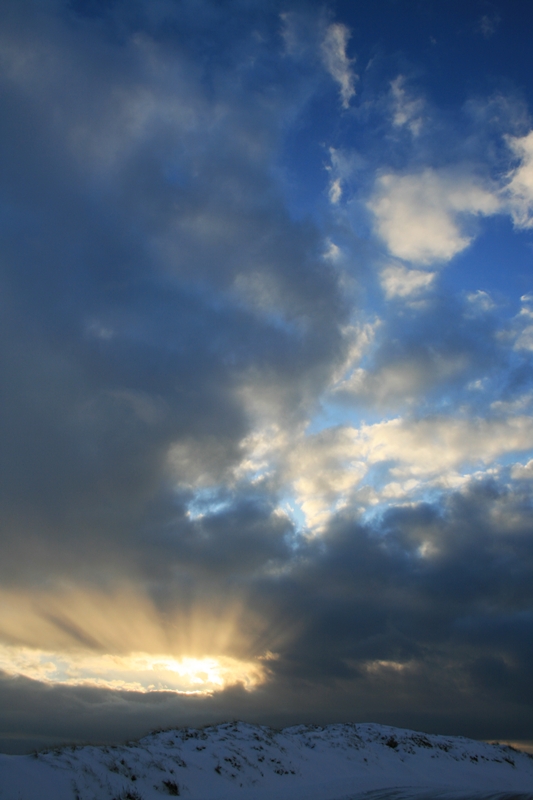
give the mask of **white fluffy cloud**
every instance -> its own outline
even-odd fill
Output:
[[[415,420],[398,418],[360,427],[340,426],[326,429],[312,436],[303,436],[296,442],[292,441],[284,457],[288,478],[292,479],[295,496],[310,528],[319,531],[327,522],[332,513],[351,503],[375,502],[380,499],[405,497],[408,493],[429,485],[449,488],[462,486],[473,468],[486,468],[506,453],[533,449],[533,418],[522,415],[504,419],[460,419],[441,416]],[[381,486],[361,493],[359,489],[370,468],[382,464],[385,468]],[[529,463],[518,472],[512,477],[532,477]]]
[[[533,418],[521,415],[504,419],[461,419],[445,417],[436,417],[414,420],[394,419],[363,427],[359,435],[362,455],[371,463],[393,460],[402,467],[402,471],[413,476],[428,477],[443,474],[464,464],[489,463],[507,452],[527,450],[533,446]]]
[[[288,455],[288,470],[293,482],[295,494],[309,527],[318,530],[326,524],[332,510],[340,509],[365,475],[366,467],[358,446],[358,432],[353,428],[344,426],[325,430],[314,436],[303,438]]]
[[[473,178],[428,168],[419,173],[405,174],[385,173],[378,178],[373,196],[368,205],[374,216],[375,231],[384,241],[391,255],[416,264],[427,265],[448,260],[468,246],[473,238],[464,228],[464,220],[469,216],[494,214],[500,209],[500,202],[495,194],[477,183]]]
[[[396,418],[358,427],[343,425],[326,428],[315,434],[269,427],[257,432],[243,443],[244,458],[240,468],[240,478],[249,475],[260,481],[266,478],[292,488],[290,492],[299,506],[308,528],[318,533],[325,528],[332,514],[347,506],[363,508],[383,500],[404,499],[428,487],[459,489],[480,469],[485,472],[494,467],[503,455],[513,452],[523,452],[533,448],[533,418],[523,413],[511,416],[488,419],[479,418],[471,419],[436,416],[419,419]],[[524,467],[518,464],[512,474],[513,478],[533,477],[532,461]],[[381,476],[376,482],[370,470],[377,467]]]
[[[522,137],[507,137],[507,143],[518,160],[518,165],[508,174],[507,179],[500,187],[484,186],[472,176],[460,174],[458,170],[438,170],[429,167],[420,172],[402,173],[386,172],[378,177],[368,206],[374,217],[374,230],[383,241],[392,255],[415,264],[424,266],[447,261],[467,247],[474,237],[468,227],[469,218],[492,215],[501,212],[510,214],[516,227],[529,229],[533,228],[533,131]],[[398,127],[407,126],[415,136],[420,131],[422,102],[410,99],[406,93],[402,75],[390,84],[393,102],[393,126]]]
[[[334,80],[339,84],[342,103],[343,108],[348,109],[351,99],[355,94],[354,85],[357,77],[352,68],[354,60],[347,57],[346,48],[350,33],[346,25],[336,23],[328,26],[321,47],[322,59],[325,67]]]

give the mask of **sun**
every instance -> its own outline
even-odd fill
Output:
[[[8,674],[21,676],[51,684],[76,685],[89,685],[125,691],[148,692],[169,692],[210,695],[233,685],[241,684],[247,691],[251,691],[268,679],[267,656],[253,661],[245,661],[227,656],[185,657],[178,658],[170,655],[135,652],[127,654],[98,654],[87,652],[57,652],[10,645],[0,645],[0,668]]]

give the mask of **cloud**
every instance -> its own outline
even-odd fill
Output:
[[[529,416],[518,416],[503,420],[465,420],[441,417],[413,421],[397,419],[362,428],[360,436],[364,453],[370,462],[393,460],[399,463],[402,474],[428,477],[438,475],[445,476],[448,471],[466,464],[489,463],[505,453],[521,450],[527,450],[533,447],[533,423]]]
[[[511,469],[511,477],[515,480],[533,480],[533,460],[529,460],[525,465],[518,463],[514,465]]]
[[[365,475],[367,468],[357,444],[357,431],[347,428],[337,428],[326,430],[313,436],[306,437],[292,447],[289,459],[289,474],[293,481],[295,495],[310,528],[321,530],[334,512],[342,507],[353,490]]]
[[[419,98],[414,99],[409,96],[405,88],[405,76],[400,75],[391,82],[391,89],[393,116],[393,126],[397,128],[407,127],[413,136],[417,137],[420,133],[424,121],[422,115],[424,104],[423,100]]]
[[[435,273],[421,270],[409,269],[401,265],[390,265],[382,270],[380,274],[380,281],[385,293],[386,299],[401,298],[408,298],[415,297],[421,294],[431,286],[435,278]]]
[[[160,7],[163,20],[147,21],[140,3],[131,17],[118,3],[112,13],[81,18],[73,8],[64,14],[23,3],[11,6],[2,26],[3,69],[0,79],[10,122],[2,138],[3,198],[17,222],[7,234],[0,276],[4,304],[0,345],[9,390],[4,396],[1,428],[3,469],[10,465],[0,496],[3,557],[0,571],[13,589],[0,620],[2,641],[63,658],[76,649],[104,656],[113,681],[121,678],[108,659],[137,652],[166,656],[227,659],[256,664],[264,649],[242,652],[241,623],[247,649],[262,626],[240,616],[246,585],[285,568],[293,524],[279,509],[276,486],[254,481],[242,467],[248,438],[265,416],[298,427],[346,348],[342,330],[348,314],[337,276],[323,258],[323,238],[313,223],[296,221],[287,208],[274,166],[279,154],[280,132],[307,91],[285,66],[273,83],[256,59],[269,61],[273,34],[264,50],[237,14],[232,34],[220,33],[213,86],[204,82],[194,49],[203,19],[171,4]],[[167,41],[164,31],[180,29],[179,21],[192,35]],[[246,81],[258,78],[253,105]],[[224,11],[206,3],[215,18]],[[46,598],[34,588],[47,583]],[[126,684],[136,683],[131,669]]]
[[[334,23],[327,27],[321,46],[321,54],[324,65],[331,76],[339,85],[343,109],[349,109],[351,99],[355,94],[355,84],[357,77],[352,68],[355,59],[346,56],[346,48],[350,35],[350,31],[344,24]]]
[[[290,460],[295,494],[311,528],[322,529],[330,516],[349,504],[366,505],[364,493],[358,496],[355,492],[372,467],[380,464],[385,466],[381,479],[382,487],[369,495],[373,503],[381,497],[402,497],[422,489],[425,483],[444,487],[463,483],[458,472],[491,464],[504,454],[533,449],[533,423],[529,416],[522,415],[501,420],[464,420],[442,417],[413,420],[398,418],[355,429],[343,425],[305,438],[292,448]]]
[[[113,17],[84,19],[82,41],[54,12],[25,16],[22,6],[3,25],[5,71],[2,76],[12,126],[5,133],[4,152],[26,168],[6,173],[5,199],[25,221],[24,245],[20,246],[18,227],[11,228],[4,254],[3,283],[12,295],[26,298],[4,317],[3,349],[11,388],[5,404],[4,456],[12,465],[5,493],[10,541],[14,549],[22,530],[37,542],[49,536],[70,541],[64,557],[75,563],[80,548],[88,565],[99,561],[97,541],[110,551],[126,531],[138,531],[145,524],[143,507],[158,503],[170,484],[188,487],[226,479],[240,459],[240,442],[249,433],[252,398],[267,397],[270,408],[296,407],[314,394],[313,381],[328,382],[330,356],[342,350],[343,299],[336,278],[321,260],[321,238],[312,224],[292,221],[271,170],[285,113],[291,115],[298,84],[289,89],[285,74],[250,106],[249,93],[235,84],[233,68],[218,71],[215,96],[203,85],[186,42],[170,48],[141,16],[142,25],[116,9],[125,40],[120,48],[102,43],[102,24],[113,41]],[[249,44],[245,29],[235,22],[232,55],[250,70],[249,47],[259,59],[258,43]],[[300,368],[315,376],[305,388],[298,375]],[[61,556],[49,560],[61,571]],[[163,14],[179,15],[170,5]]]
[[[467,231],[465,224],[469,217],[496,214],[500,208],[500,202],[495,194],[482,186],[473,178],[464,177],[450,171],[427,168],[420,173],[404,174],[386,173],[378,177],[373,196],[367,204],[374,216],[374,228],[392,255],[419,265],[428,265],[449,260],[468,246],[473,238]]]
[[[510,174],[510,179],[504,190],[504,194],[508,199],[511,214],[514,224],[519,228],[533,228],[533,131],[522,137],[507,137],[507,142],[514,155],[519,159],[520,163]]]
[[[329,150],[330,164],[325,167],[330,176],[328,195],[330,202],[334,205],[338,205],[343,195],[343,188],[345,184],[361,166],[361,160],[357,153],[330,147]]]
[[[277,641],[277,658],[260,663],[270,671],[269,680],[253,693],[236,686],[202,697],[186,697],[163,692],[157,694],[42,683],[4,675],[0,681],[4,725],[19,737],[18,748],[41,736],[46,742],[69,739],[113,740],[141,734],[158,725],[198,724],[234,715],[252,721],[283,726],[303,719],[318,722],[349,720],[355,714],[371,714],[379,721],[452,732],[491,737],[505,719],[509,737],[526,739],[532,702],[529,680],[533,655],[531,648],[531,570],[533,563],[531,507],[526,495],[491,481],[480,481],[431,503],[416,503],[390,508],[371,525],[361,525],[346,507],[332,519],[322,539],[302,541],[291,557],[291,569],[253,584],[246,605],[251,614],[261,614],[269,626],[257,642]]]
[[[481,17],[477,25],[477,29],[485,39],[489,40],[493,37],[499,25],[501,18],[496,12],[491,14],[486,14]]]
[[[434,161],[421,125],[424,108],[392,70],[361,75],[363,106],[351,113],[348,131],[326,115],[316,142],[326,68],[346,110],[353,101],[357,77],[347,52],[349,29],[340,22],[325,28],[320,11],[286,12],[260,3],[36,3],[22,0],[2,6],[0,87],[5,108],[0,151],[3,249],[0,265],[0,346],[4,387],[0,425],[2,559],[0,563],[1,736],[33,740],[127,738],[167,724],[200,724],[235,716],[272,724],[349,719],[363,714],[379,721],[488,736],[493,714],[518,738],[530,721],[531,506],[527,483],[532,445],[529,306],[510,323],[497,293],[474,287],[455,292],[431,268],[465,249],[475,234],[475,218],[514,208],[516,227],[527,222],[527,138],[518,138],[507,193],[477,179],[495,164],[480,162],[478,139],[457,134],[462,161],[477,168],[426,167],[454,160],[446,146]],[[392,256],[386,260],[369,233],[361,197],[369,197],[375,232]],[[179,696],[197,687],[210,696]]]
[[[335,387],[336,393],[348,401],[352,398],[368,406],[374,404],[380,408],[390,408],[401,402],[416,405],[417,401],[432,384],[445,382],[466,370],[467,363],[464,357],[440,355],[437,357],[419,352],[411,355],[405,354],[395,362],[393,357],[373,370],[359,367],[347,378]]]
[[[472,360],[477,355],[484,361],[488,356],[473,338],[471,332],[462,330],[468,338],[461,342],[455,332],[444,342],[423,318],[417,318],[417,324],[404,318],[404,335],[401,339],[393,338],[403,322],[400,318],[382,325],[371,352],[365,357],[365,367],[357,365],[337,382],[333,389],[335,396],[351,405],[362,404],[365,408],[394,409],[400,406],[414,408],[439,387],[451,392],[471,370]],[[416,299],[411,298],[409,302],[397,306],[399,318],[406,306],[414,314],[436,314],[430,302],[422,309]],[[439,346],[435,346],[436,338],[440,340]]]
[[[495,308],[495,304],[490,295],[486,292],[482,290],[476,290],[478,291],[469,293],[466,298],[476,312],[480,313],[484,313],[491,311]]]
[[[522,306],[514,321],[514,328],[515,336],[514,349],[520,351],[533,351],[533,310],[530,304],[530,298],[526,296],[521,297]]]

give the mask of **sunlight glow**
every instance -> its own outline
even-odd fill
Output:
[[[248,692],[266,681],[269,672],[262,662],[244,662],[227,656],[196,658],[175,658],[171,656],[138,652],[126,655],[98,654],[83,652],[66,652],[60,653],[8,645],[0,645],[0,669],[9,674],[49,683],[76,686],[85,685],[125,691],[148,692],[170,691],[179,693],[208,695],[240,683]],[[262,661],[270,660],[271,656],[267,654]]]

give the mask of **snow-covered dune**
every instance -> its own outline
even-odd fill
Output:
[[[167,796],[180,796],[194,800],[331,800],[354,798],[364,794],[368,800],[437,797],[494,797],[506,793],[509,799],[525,795],[533,800],[533,757],[506,746],[487,744],[459,737],[434,736],[375,724],[341,724],[324,727],[298,726],[279,731],[239,722],[198,729],[185,728],[153,733],[137,742],[122,746],[90,746],[62,748],[30,756],[0,756],[0,800],[155,800]]]

